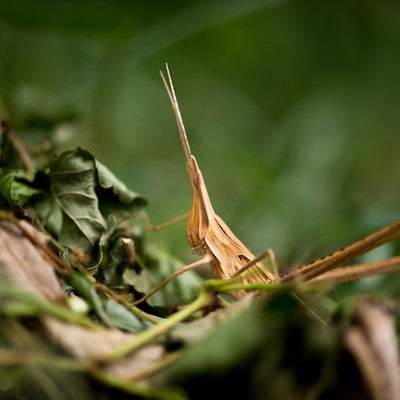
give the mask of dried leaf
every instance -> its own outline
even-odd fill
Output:
[[[352,325],[344,334],[344,341],[347,348],[355,359],[368,389],[368,394],[375,400],[395,400],[399,398],[400,388],[400,374],[398,348],[394,320],[394,316],[380,304],[373,303],[372,301],[365,299],[359,299],[356,304]]]
[[[21,291],[25,291],[32,298],[45,299],[58,303],[65,297],[53,268],[28,239],[22,235],[20,230],[15,224],[5,221],[0,221],[0,245],[3,250],[0,254],[0,275],[11,283]],[[116,346],[131,340],[135,336],[131,333],[125,333],[115,329],[99,329],[95,330],[58,320],[50,316],[43,316],[44,309],[39,307],[36,310],[52,341],[63,347],[67,352],[83,362],[98,361],[111,352]],[[103,368],[103,372],[118,377],[125,377],[133,375],[161,357],[164,351],[162,345],[149,345],[122,360],[117,360]],[[32,235],[37,234],[42,241],[44,236],[26,223],[26,229],[30,229]],[[31,307],[29,315],[34,316],[36,311]],[[86,283],[84,284],[79,280],[80,286],[86,288]],[[40,300],[34,304],[40,305]]]
[[[85,362],[91,362],[100,361],[110,353],[118,346],[130,341],[134,338],[134,334],[130,333],[125,333],[115,329],[101,330],[92,330],[60,321],[50,318],[45,318],[44,323],[50,334],[53,341],[59,345],[76,358]],[[130,355],[122,360],[118,360],[104,367],[103,371],[117,377],[121,378],[128,377],[137,373],[148,366],[152,362],[159,360],[162,356],[164,352],[162,345],[149,345]]]
[[[20,230],[15,224],[5,221],[0,221],[0,246],[3,250],[0,253],[0,275],[16,286],[28,292],[51,301],[57,302],[65,296],[57,279],[52,266],[40,253],[31,242],[31,241],[22,235]],[[46,240],[43,234],[34,229],[28,223],[21,221],[26,229],[29,229],[32,235],[36,235],[38,240],[42,241]]]

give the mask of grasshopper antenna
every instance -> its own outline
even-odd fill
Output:
[[[188,161],[192,156],[190,148],[187,137],[185,128],[179,107],[178,101],[175,92],[171,76],[168,65],[166,62],[166,73],[167,71],[168,83],[161,70],[160,73],[162,79],[169,98],[175,115],[180,136],[185,155]]]

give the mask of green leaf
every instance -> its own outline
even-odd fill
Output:
[[[43,193],[35,197],[33,202],[31,202],[28,211],[31,216],[40,221],[41,225],[45,227],[48,232],[57,238],[62,228],[63,220],[63,213],[61,208],[55,198],[47,193]]]
[[[62,245],[72,248],[80,248],[86,253],[91,253],[106,229],[106,223],[104,218],[100,211],[96,190],[97,180],[95,162],[93,156],[85,150],[79,149],[75,151],[68,151],[53,159],[50,165],[51,191],[62,211],[63,215],[63,221],[61,230],[58,239]]]
[[[123,205],[145,206],[147,202],[144,198],[135,192],[128,189],[125,184],[116,177],[110,170],[97,160],[95,160],[95,165],[97,169],[98,178],[99,184],[103,189],[111,189],[113,193]]]
[[[133,332],[141,331],[153,325],[149,321],[143,320],[139,318],[133,313],[127,309],[122,305],[111,299],[109,299],[105,305],[105,311],[113,325],[118,328]]]
[[[9,205],[13,207],[19,207],[23,206],[35,195],[36,195],[42,192],[35,188],[30,186],[26,183],[22,182],[18,177],[17,171],[0,168],[0,199],[2,199]]]
[[[101,247],[105,248],[108,243],[108,239],[115,228],[122,219],[132,216],[137,211],[147,204],[146,200],[138,194],[128,189],[125,184],[121,181],[108,169],[91,155],[88,151],[79,148],[74,151],[68,151],[53,159],[49,166],[50,186],[52,195],[62,214],[62,222],[58,232],[58,240],[63,246],[82,249],[86,254],[92,253],[101,241]],[[39,206],[39,212],[41,216],[47,216],[51,227],[58,227],[60,218],[54,217],[49,211],[56,208],[50,199],[45,199]],[[96,264],[100,262],[102,254]]]

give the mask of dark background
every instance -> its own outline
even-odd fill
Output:
[[[400,3],[396,1],[246,1],[164,1],[0,1],[0,113],[9,117],[21,138],[35,142],[45,133],[57,142],[57,151],[82,146],[89,150],[132,188],[149,199],[148,212],[153,223],[159,223],[188,211],[191,200],[191,190],[174,118],[158,72],[167,60],[170,66],[192,148],[202,170],[216,211],[255,254],[272,246],[282,265],[304,262],[337,248],[399,218],[400,120]],[[182,222],[154,235],[157,240],[179,257],[191,260]],[[390,244],[369,257],[384,257],[394,252]]]

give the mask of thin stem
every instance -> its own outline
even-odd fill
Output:
[[[170,389],[159,389],[144,383],[131,382],[114,376],[109,375],[97,369],[92,369],[94,370],[88,371],[95,379],[107,385],[124,391],[135,395],[141,398],[156,398],[162,400],[183,400],[186,398],[176,390]]]
[[[152,231],[158,231],[183,220],[189,216],[189,213],[185,213],[160,224],[156,225],[152,225],[150,222],[148,215],[145,213],[143,213],[142,216],[145,222],[146,226],[146,228]]]
[[[50,315],[59,319],[63,321],[75,324],[82,326],[86,328],[95,329],[100,328],[95,323],[83,316],[77,313],[73,312],[69,309],[60,305],[43,300],[35,297],[30,297],[31,304],[36,302],[38,309],[44,311]]]
[[[61,260],[58,256],[51,251],[48,247],[44,245],[42,241],[29,231],[29,229],[25,227],[25,222],[19,220],[15,220],[15,223],[27,238],[35,245],[52,261],[57,265],[50,264],[57,270],[55,271],[59,272],[67,270],[68,271],[72,271],[72,268]]]
[[[245,283],[239,284],[235,283],[236,277],[232,279],[220,280],[210,280],[206,282],[210,288],[213,288],[216,292],[220,293],[225,292],[229,292],[242,290],[251,291],[264,290],[271,291],[280,290],[284,287],[279,283],[269,282],[265,282]]]
[[[77,361],[70,358],[57,356],[53,354],[45,354],[38,352],[27,350],[0,349],[0,365],[16,365],[35,364],[49,366],[56,368],[68,370],[83,371],[85,368],[85,366]]]
[[[272,249],[268,249],[253,259],[251,260],[245,265],[233,274],[232,277],[235,277],[240,275],[250,268],[254,265],[261,261],[266,257],[271,258]]]
[[[178,350],[168,354],[151,364],[145,368],[129,376],[126,380],[133,381],[139,381],[149,376],[166,367],[176,360],[182,352]]]
[[[117,293],[107,286],[103,284],[99,283],[94,283],[95,287],[107,294],[116,301],[121,304],[126,308],[141,318],[145,319],[154,324],[158,324],[159,322],[160,321],[153,316],[138,308],[134,306]]]
[[[329,271],[312,279],[311,282],[317,282],[338,283],[345,282],[379,274],[384,274],[400,270],[400,255],[386,260],[378,261],[339,268]]]
[[[228,292],[241,290],[254,291],[258,291],[262,290],[267,292],[271,292],[290,291],[290,293],[301,305],[309,315],[316,319],[321,326],[326,326],[326,322],[321,318],[321,316],[305,303],[303,299],[293,290],[299,288],[297,284],[295,288],[293,284],[287,284],[283,285],[279,283],[264,283],[260,282],[247,284],[241,284],[229,283],[231,279],[223,281],[208,281],[207,283],[217,292]]]
[[[182,267],[170,275],[142,297],[139,299],[131,303],[131,305],[135,306],[141,303],[146,300],[176,277],[188,271],[196,268],[202,265],[204,265],[211,261],[211,260],[210,256],[207,256],[202,259]]]
[[[204,285],[197,299],[181,310],[172,315],[167,319],[151,328],[135,336],[133,340],[127,342],[118,347],[103,360],[104,362],[111,361],[124,356],[129,353],[134,351],[174,327],[175,325],[184,320],[199,310],[209,305],[212,300],[212,293]]]
[[[32,173],[34,172],[34,168],[32,164],[32,162],[28,153],[19,139],[17,139],[17,138],[13,132],[9,130],[4,130],[3,135],[4,133],[8,134],[8,137],[10,142],[13,146],[22,162],[24,168],[28,173]]]

